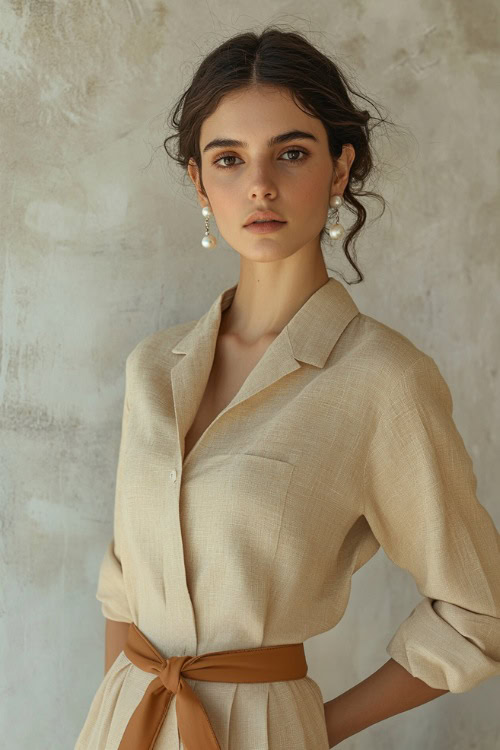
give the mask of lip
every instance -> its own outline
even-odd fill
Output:
[[[265,211],[256,211],[249,215],[246,220],[244,226],[247,227],[250,223],[261,220],[264,221],[278,221],[282,222],[284,221],[281,216],[272,211],[269,210]]]
[[[271,222],[259,223],[252,223],[245,226],[244,228],[254,233],[260,234],[269,233],[273,233],[280,230],[285,226],[287,222],[269,221]]]

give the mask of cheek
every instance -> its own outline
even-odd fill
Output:
[[[314,168],[302,167],[290,168],[290,174],[278,175],[275,187],[279,194],[278,200],[283,211],[289,210],[297,217],[307,217],[315,222],[324,223],[324,206],[328,203],[329,181],[329,173],[315,165]],[[226,173],[219,175],[213,172],[207,173],[204,183],[212,208],[220,224],[232,226],[240,215],[248,209],[248,184],[238,174],[236,169],[230,174]]]
[[[305,217],[321,217],[324,212],[324,208],[328,193],[328,186],[323,182],[318,180],[316,175],[305,176],[305,177],[299,181],[293,191],[293,197],[291,198],[296,214]]]
[[[210,175],[210,178],[205,181],[205,188],[213,209],[219,216],[231,215],[235,204],[239,200],[241,200],[242,186],[237,184],[237,180],[226,174],[219,177],[216,175]]]
[[[289,184],[289,188],[293,193],[295,197],[305,204],[309,205],[320,202],[324,202],[324,197],[328,192],[329,187],[328,178],[328,172],[319,163],[313,164],[295,168],[298,174],[294,174]]]

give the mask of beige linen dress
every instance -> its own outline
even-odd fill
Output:
[[[222,291],[202,318],[152,333],[139,342],[127,358],[122,433],[117,472],[113,535],[101,564],[97,594],[105,618],[135,623],[165,657],[300,642],[333,628],[341,620],[349,599],[352,576],[382,547],[389,558],[412,575],[422,597],[388,642],[387,653],[410,672],[433,687],[461,693],[500,673],[500,536],[490,515],[477,499],[473,464],[453,420],[451,393],[434,360],[399,332],[360,312],[346,288],[332,277],[307,300],[271,344],[230,403],[205,430],[184,461],[184,438],[195,416],[211,370],[222,312],[230,303],[238,285]],[[328,750],[322,691],[309,676],[298,680],[245,684],[187,681],[204,705],[222,750]],[[74,750],[116,750],[129,719],[155,675],[141,671],[121,651],[99,685]],[[154,750],[184,750],[177,729],[174,696]]]

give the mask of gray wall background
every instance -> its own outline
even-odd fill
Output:
[[[498,4],[492,1],[346,2],[275,2],[246,2],[133,0],[1,0],[0,13],[2,204],[0,413],[1,417],[1,626],[0,731],[3,747],[65,750],[73,746],[104,672],[104,623],[95,594],[99,564],[112,531],[115,473],[119,442],[125,358],[139,340],[152,331],[201,316],[221,290],[238,280],[238,254],[219,237],[215,252],[200,247],[204,224],[194,192],[164,153],[165,115],[204,54],[230,35],[276,22],[295,27],[321,48],[340,56],[361,87],[416,137],[379,144],[379,154],[388,164],[377,187],[390,203],[383,218],[367,227],[358,243],[358,260],[366,276],[364,284],[347,287],[361,309],[405,334],[438,362],[453,394],[455,419],[476,467],[479,499],[500,527],[498,292],[499,288],[498,139],[500,113],[498,104],[499,40]],[[420,597],[410,575],[394,566],[381,550],[353,579],[351,602],[339,626],[305,643],[310,676],[319,683],[326,701],[368,676],[386,661],[385,645]],[[371,727],[341,744],[346,750],[499,749],[498,682],[491,679],[466,694],[449,694]],[[355,278],[338,253],[329,252],[326,265]]]

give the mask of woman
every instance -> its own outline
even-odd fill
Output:
[[[173,114],[180,146],[176,158],[192,178],[205,221],[204,248],[214,248],[210,217],[240,257],[239,282],[221,292],[203,317],[149,334],[128,356],[113,536],[102,562],[97,593],[107,624],[107,670],[77,741],[76,750],[133,749],[326,750],[371,724],[447,693],[463,692],[500,673],[500,563],[498,530],[477,497],[473,465],[453,420],[451,393],[434,360],[399,332],[360,312],[344,285],[327,274],[320,240],[343,238],[346,258],[358,270],[348,250],[367,215],[358,195],[373,168],[368,111],[358,109],[347,94],[351,90],[336,64],[299,35],[268,28],[262,34],[244,33],[223,43],[204,60]],[[352,575],[382,547],[395,564],[410,571],[423,598],[396,631],[387,648],[390,658],[378,671],[346,693],[324,704],[319,686],[307,674],[302,642],[337,625],[348,603]],[[347,234],[340,221],[341,205],[357,216]]]

